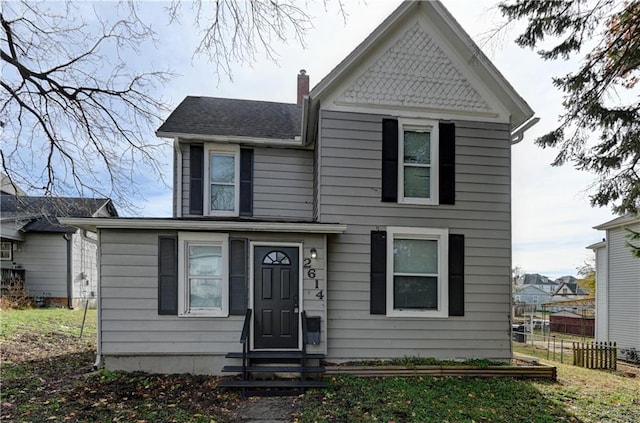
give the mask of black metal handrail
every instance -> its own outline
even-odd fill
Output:
[[[301,367],[302,365],[301,379],[302,381],[306,380],[306,355],[307,333],[307,320],[306,311],[302,311],[301,315],[302,333],[302,350]]]
[[[248,308],[246,312],[242,331],[240,341],[243,345],[242,360],[242,371],[244,380],[248,380],[248,376],[247,367],[249,348],[250,340],[250,326],[252,313],[252,309]]]

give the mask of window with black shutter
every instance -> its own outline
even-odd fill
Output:
[[[176,235],[164,235],[158,237],[158,315],[178,315],[178,239]]]
[[[423,205],[455,204],[455,123],[442,122],[419,119],[382,119],[382,140],[381,201]]]
[[[388,227],[386,231],[371,231],[370,314],[382,314],[393,317],[441,317],[464,316],[464,235],[451,234],[445,229],[423,228]]]

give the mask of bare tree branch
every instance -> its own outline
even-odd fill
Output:
[[[17,0],[4,3],[0,15],[0,59],[4,68],[0,85],[1,167],[10,180],[34,195],[57,196],[96,196],[112,198],[118,207],[135,212],[142,195],[136,180],[143,172],[164,181],[161,153],[167,144],[155,137],[154,132],[169,109],[158,93],[173,75],[169,70],[136,69],[129,63],[131,57],[151,54],[143,48],[158,40],[157,35],[139,12],[141,4],[132,0],[110,4],[110,14],[100,13],[100,5],[73,1],[57,2]],[[190,4],[195,13],[194,24],[201,34],[201,40],[194,48],[194,56],[206,56],[213,65],[216,74],[231,77],[233,64],[252,63],[260,51],[272,60],[277,60],[276,43],[292,40],[303,45],[305,33],[312,27],[311,18],[305,10],[312,0],[217,0],[212,2],[197,0]],[[169,23],[179,24],[182,3],[176,0],[166,10]],[[336,0],[344,17],[343,0]],[[321,0],[326,7],[328,0]]]

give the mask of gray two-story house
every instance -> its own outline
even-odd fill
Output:
[[[534,121],[533,112],[439,2],[405,2],[308,93],[308,75],[300,72],[298,104],[204,97],[186,97],[158,130],[156,135],[174,139],[174,216],[170,218],[74,219],[73,224],[98,231],[100,242],[99,332],[98,354],[108,368],[168,372],[219,373],[243,347],[239,342],[246,316],[250,351],[305,351],[332,362],[412,356],[444,358],[511,358],[510,313],[511,285],[511,148]],[[303,337],[303,314],[310,333]]]

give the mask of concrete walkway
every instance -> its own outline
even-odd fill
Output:
[[[288,423],[293,422],[300,409],[300,404],[298,396],[288,397],[248,397],[239,408],[237,411],[237,421],[245,423]]]

